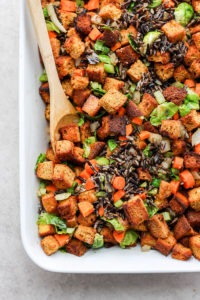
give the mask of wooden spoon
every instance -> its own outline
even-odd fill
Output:
[[[79,119],[75,109],[64,92],[61,84],[58,75],[52,51],[44,17],[41,5],[41,0],[27,0],[29,5],[30,12],[35,31],[38,44],[48,78],[49,87],[50,91],[50,137],[53,150],[55,151],[55,144],[59,137],[59,129],[64,126],[71,123],[77,123]]]

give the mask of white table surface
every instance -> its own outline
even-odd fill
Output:
[[[0,0],[0,80],[1,85],[0,90],[0,137],[1,141],[0,152],[0,197],[1,201],[0,214],[0,300],[26,300],[83,299],[96,299],[100,300],[111,299],[149,299],[174,299],[178,300],[189,299],[200,299],[200,274],[133,275],[68,275],[49,273],[42,270],[33,264],[27,256],[22,246],[20,236],[19,212],[18,143],[18,32],[19,22],[18,18],[19,6],[18,0]]]

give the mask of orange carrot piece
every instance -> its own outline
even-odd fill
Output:
[[[132,135],[130,134],[133,132],[133,128],[132,124],[128,124],[127,126],[126,124],[126,136]]]
[[[140,141],[141,139],[142,141],[149,138],[150,136],[150,132],[148,131],[141,131],[139,134]]]
[[[67,234],[55,234],[54,236],[57,241],[58,242],[60,247],[62,247],[66,245],[69,241],[70,240],[70,236]]]
[[[77,106],[76,105],[76,109],[77,111],[82,113],[83,111],[81,107]]]
[[[176,194],[178,191],[180,185],[180,181],[178,181],[172,180],[170,183],[170,187],[172,194]]]
[[[86,201],[81,201],[83,202],[78,203],[78,207],[80,211],[84,218],[85,217],[86,217],[90,215],[90,214],[94,212],[94,207],[91,203]]]
[[[195,181],[193,176],[191,172],[189,170],[185,170],[179,174],[182,182],[184,183],[184,187],[187,189],[191,188],[195,185]]]
[[[191,79],[186,79],[184,82],[184,84],[188,86],[190,88],[194,88],[195,86],[195,81]]]
[[[102,207],[100,207],[98,211],[99,216],[102,217],[104,216],[104,208]]]
[[[114,230],[113,232],[113,236],[116,241],[120,244],[123,240],[125,235],[125,231],[119,232]]]
[[[61,0],[60,3],[60,10],[63,11],[72,12],[76,12],[76,2],[65,0]]]
[[[52,31],[48,31],[49,38],[51,39],[52,38],[56,38],[57,35],[56,32]]]
[[[147,199],[146,198],[146,193],[144,192],[140,194],[139,193],[139,197],[143,200]]]
[[[84,170],[78,175],[84,179],[86,179],[86,180],[90,178],[92,176],[85,170]]]
[[[124,116],[126,113],[126,111],[124,107],[120,107],[118,111],[118,115],[120,116]]]
[[[92,179],[89,178],[89,180],[88,178],[85,184],[85,188],[87,191],[95,188],[95,185]]]
[[[144,141],[138,141],[138,148],[141,150],[145,149],[147,145]]]
[[[175,7],[175,5],[174,1],[170,0],[163,0],[162,2],[165,7],[167,8],[171,8]]]
[[[198,145],[195,145],[194,150],[195,153],[200,154],[200,144],[196,144]]]
[[[80,179],[76,178],[75,181],[78,185],[82,183]]]
[[[55,193],[58,189],[53,185],[49,185],[47,186],[46,187],[46,191],[49,192]]]
[[[101,33],[96,27],[94,28],[93,28],[91,32],[89,34],[89,38],[94,41],[96,41],[101,34]]]
[[[187,203],[188,201],[187,197],[181,193],[179,192],[178,191],[175,195],[175,197],[176,197],[183,200],[183,203]]]
[[[133,123],[137,125],[142,125],[143,121],[142,119],[138,117],[134,117],[132,120],[132,124]]]
[[[112,184],[115,189],[119,190],[123,190],[125,186],[126,183],[124,177],[120,176],[115,176],[113,180],[112,179]]]
[[[85,71],[82,69],[76,69],[73,73],[74,76],[79,76],[83,77],[85,75]]]
[[[127,141],[127,140],[126,136],[119,136],[118,140],[119,139],[121,141]]]
[[[99,8],[99,0],[89,0],[87,4],[84,5],[85,8],[90,11],[90,10],[94,10]]]
[[[174,158],[173,167],[173,168],[178,169],[179,169],[179,170],[183,168],[183,163],[184,161],[182,157],[175,156],[177,157]]]
[[[123,190],[119,190],[113,194],[113,200],[115,204],[118,200],[119,200],[125,195],[125,191]]]
[[[180,113],[176,112],[173,117],[173,120],[178,120],[179,118],[179,114]]]
[[[120,42],[118,42],[113,46],[112,45],[111,49],[113,52],[120,48],[122,46]]]
[[[198,95],[200,98],[200,83],[196,83],[195,90],[195,91]]]

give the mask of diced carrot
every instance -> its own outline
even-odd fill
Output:
[[[147,145],[144,141],[138,141],[138,148],[141,150],[145,149]]]
[[[100,169],[97,167],[97,163],[95,159],[91,160],[90,161],[90,162],[92,166],[92,168],[87,162],[85,165],[85,169],[89,174],[93,175],[94,174],[94,170],[98,171]]]
[[[113,236],[116,241],[120,244],[123,240],[125,235],[125,231],[119,232],[114,230],[113,232]]]
[[[118,42],[113,46],[112,45],[111,49],[113,52],[120,48],[122,46],[120,42]]]
[[[127,140],[126,136],[119,136],[119,138],[118,139],[123,142],[123,141],[127,141]]]
[[[104,208],[102,207],[100,207],[98,211],[98,213],[100,217],[104,216]]]
[[[54,236],[58,243],[59,243],[60,247],[62,247],[66,245],[69,241],[70,239],[70,235],[66,234],[55,234]]]
[[[79,175],[79,177],[83,177],[82,178],[87,180],[88,179],[92,176],[85,170],[83,170]]]
[[[200,83],[196,83],[195,90],[195,91],[198,95],[200,98]]]
[[[126,113],[126,111],[124,107],[120,107],[118,111],[118,115],[120,116],[124,116]]]
[[[180,185],[180,181],[172,180],[170,183],[170,187],[172,194],[176,194],[178,191]]]
[[[101,33],[96,27],[94,28],[93,28],[91,32],[89,34],[90,39],[94,41],[96,41],[101,34]]]
[[[77,111],[82,113],[83,111],[81,107],[77,106],[76,105],[76,109]]]
[[[174,1],[170,0],[162,0],[163,4],[166,8],[171,8],[175,7],[175,5]]]
[[[187,203],[188,201],[187,197],[181,193],[179,192],[178,191],[175,195],[175,197],[176,197],[183,200],[183,203]]]
[[[184,187],[187,189],[191,188],[195,185],[195,181],[193,176],[191,172],[187,170],[185,170],[179,174],[182,182],[184,183]]]
[[[78,185],[82,183],[80,179],[76,178],[75,181]]]
[[[123,190],[119,190],[113,194],[113,200],[115,204],[118,200],[119,200],[125,195],[125,191]]]
[[[200,144],[196,144],[198,145],[195,145],[194,150],[195,153],[200,154]]]
[[[175,156],[177,157],[174,158],[173,167],[173,168],[178,169],[179,169],[179,170],[183,168],[183,163],[184,161],[182,157]]]
[[[144,192],[140,194],[139,193],[139,197],[143,200],[147,199],[146,198],[146,193]]]
[[[95,188],[95,185],[92,179],[89,178],[89,180],[88,178],[85,184],[85,188],[87,191]]]
[[[112,184],[115,189],[119,190],[123,190],[125,186],[126,183],[124,177],[120,176],[115,176],[113,180],[112,179]]]
[[[46,187],[46,191],[49,192],[55,193],[58,189],[53,185],[49,185],[47,186]]]
[[[91,203],[86,201],[81,201],[83,202],[78,203],[78,207],[80,211],[84,218],[85,217],[86,217],[90,215],[90,214],[94,212],[94,207]]]
[[[191,79],[186,79],[184,82],[184,84],[188,86],[190,88],[194,88],[195,86],[195,81]]]
[[[143,121],[140,117],[135,117],[132,119],[132,123],[136,124],[137,125],[142,125]]]
[[[148,131],[141,131],[139,134],[140,141],[141,139],[142,141],[149,138],[150,136],[150,132]]]
[[[60,3],[60,10],[63,11],[72,12],[76,12],[76,2],[65,0],[61,0]]]
[[[179,114],[180,113],[176,112],[173,117],[173,120],[178,120],[179,118]]]
[[[49,38],[51,39],[52,38],[56,38],[57,35],[56,32],[52,31],[48,31]]]
[[[126,124],[126,136],[132,135],[130,134],[133,132],[133,128],[132,124],[128,124],[127,126]]]
[[[85,8],[90,11],[90,10],[94,10],[99,8],[99,0],[89,0],[87,4],[84,5]]]
[[[76,69],[73,73],[74,76],[79,76],[83,77],[85,75],[85,71],[82,69]]]

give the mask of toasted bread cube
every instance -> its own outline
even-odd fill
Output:
[[[78,207],[80,212],[83,216],[83,217],[87,217],[93,213],[94,211],[94,207],[90,202],[86,201],[81,201],[83,202],[78,203]]]
[[[198,50],[200,50],[200,32],[198,32],[192,35],[192,39],[194,42]]]
[[[42,83],[39,89],[39,93],[43,101],[47,104],[51,103],[50,102],[50,97],[49,86],[48,82],[44,82],[46,83]]]
[[[197,235],[190,237],[189,242],[190,249],[191,249],[194,256],[196,258],[199,260],[200,260],[200,235]]]
[[[90,145],[90,152],[88,158],[90,160],[96,157],[103,151],[105,144],[105,142],[96,142]]]
[[[81,202],[86,201],[91,203],[95,203],[93,202],[97,201],[97,197],[95,191],[96,190],[89,190],[91,191],[86,191],[79,194],[78,197],[78,201]]]
[[[191,77],[191,76],[187,70],[184,66],[185,65],[180,65],[176,68],[175,69],[173,75],[173,76],[175,80],[176,81],[181,82],[181,83],[185,81],[187,79]]]
[[[71,254],[78,256],[80,256],[84,255],[87,250],[86,246],[79,240],[72,238],[66,246],[66,251],[70,253]]]
[[[69,56],[61,56],[56,59],[56,64],[59,77],[61,79],[66,76],[68,75],[72,75],[75,69],[75,67],[74,60]]]
[[[200,187],[196,188],[194,188],[188,191],[189,198],[188,198],[190,206],[196,211],[200,211]]]
[[[181,239],[182,238],[187,236],[191,236],[194,235],[194,230],[193,230],[185,216],[184,215],[180,217],[177,222],[174,228],[174,235],[177,240]]]
[[[128,227],[137,231],[146,232],[148,231],[147,227],[145,223],[145,222],[141,223],[139,225],[135,226],[133,226],[130,227],[129,225]]]
[[[155,206],[160,210],[161,210],[169,206],[168,199],[166,198],[162,198],[158,196],[160,195],[156,195],[156,197],[154,201]]]
[[[156,51],[156,54],[149,56],[148,57],[148,61],[152,61],[152,62],[165,64],[169,63],[170,59],[170,55],[169,52],[167,52],[161,53],[160,51]]]
[[[94,228],[81,225],[79,225],[74,234],[74,237],[81,241],[91,245],[93,244],[96,231]]]
[[[80,126],[81,142],[84,143],[85,139],[86,139],[91,136],[90,123],[90,121],[85,122],[82,126]]]
[[[179,244],[180,242],[184,247],[188,248],[189,246],[189,240],[190,238],[191,237],[187,236],[182,238],[179,240]]]
[[[57,241],[58,241],[60,248],[63,247],[70,241],[71,237],[70,235],[66,234],[55,234],[54,236]]]
[[[56,164],[54,168],[53,177],[52,179],[53,183],[57,188],[62,189],[68,188],[72,186],[73,182],[74,182],[75,174],[68,166],[61,164]]]
[[[126,106],[126,113],[129,118],[139,117],[143,115],[141,111],[137,105],[132,101],[129,101],[127,105]]]
[[[104,63],[100,62],[100,63],[94,65],[90,64],[88,66],[86,70],[90,81],[98,82],[100,83],[104,83],[105,79],[107,75],[104,69]]]
[[[72,156],[71,161],[78,165],[83,164],[85,162],[85,158],[83,157],[84,153],[84,149],[83,149],[79,147],[74,147]]]
[[[185,141],[181,140],[174,140],[172,144],[172,150],[174,155],[176,156],[184,153],[186,148],[186,144]]]
[[[127,29],[123,29],[120,31],[121,37],[121,42],[122,46],[128,45],[129,44],[128,35],[130,34],[134,36],[135,37],[137,36],[137,32],[136,28],[132,25],[130,25]]]
[[[84,216],[80,213],[77,218],[78,225],[79,224],[85,226],[91,227],[92,226],[93,226],[96,220],[96,216],[95,213],[93,213],[86,217],[82,217]],[[80,204],[83,202],[79,203]]]
[[[164,239],[158,238],[155,245],[155,249],[162,253],[162,254],[166,256],[169,255],[169,254],[176,243],[176,240],[172,234],[170,233],[167,238]]]
[[[78,90],[82,90],[86,89],[89,83],[89,81],[88,77],[81,76],[74,74],[73,76],[72,74],[71,81],[71,82],[73,89]]]
[[[75,196],[70,196],[69,198],[65,200],[59,201],[57,208],[58,212],[62,217],[66,219],[70,219],[74,217],[76,214],[78,208],[77,205],[77,201]]]
[[[147,169],[139,168],[137,170],[138,176],[140,180],[151,181],[152,181],[152,177]]]
[[[187,96],[187,92],[184,88],[180,88],[173,86],[169,86],[163,91],[163,95],[166,100],[172,102],[177,105],[179,106],[183,101],[186,97]]]
[[[191,169],[200,168],[200,155],[196,153],[190,152],[189,152],[185,154],[184,157],[184,163],[185,167]]]
[[[147,221],[147,226],[150,232],[155,238],[159,238],[164,239],[168,237],[169,233],[170,233],[169,228],[162,214],[157,214],[152,217],[152,218]]]
[[[183,261],[187,260],[192,256],[192,252],[191,249],[184,247],[182,244],[178,243],[173,247],[173,248],[172,252],[171,257],[178,260],[183,260]]]
[[[164,198],[165,199],[169,197],[169,195],[170,197],[172,193],[171,192],[171,188],[170,183],[166,182],[167,181],[162,180],[160,183],[158,195],[160,198]]]
[[[71,142],[76,143],[80,142],[80,135],[79,128],[77,124],[70,124],[65,126],[60,129],[62,137],[63,140],[67,140]]]
[[[193,77],[194,79],[195,77],[195,79],[200,77],[200,60],[194,60],[190,66],[189,70]]]
[[[50,235],[45,237],[44,237],[41,242],[41,246],[46,255],[50,256],[51,255],[56,252],[59,248],[60,247],[58,242],[55,238],[54,236]]]
[[[62,141],[57,141],[55,147],[55,152],[57,157],[60,161],[64,161],[69,160],[72,158],[74,148],[74,144],[72,142],[65,140],[60,140]]]
[[[199,0],[192,0],[192,5],[195,11],[195,12],[200,13],[200,4]]]
[[[115,89],[119,91],[120,90],[124,87],[124,82],[113,78],[107,77],[105,81],[105,83],[103,87],[104,90],[109,91],[109,90],[114,88]]]
[[[43,224],[39,224],[38,227],[38,233],[40,237],[42,237],[54,234],[55,233],[55,229],[53,225],[47,224],[49,225]]]
[[[175,139],[175,140],[179,138],[181,134],[181,122],[178,120],[162,120],[161,129],[160,127],[160,132],[162,136],[165,136],[171,139]]]
[[[127,97],[123,94],[121,93],[117,90],[113,88],[114,89],[110,89],[102,98],[100,98],[99,102],[100,106],[102,106],[109,114],[113,114],[117,112],[119,109],[119,108],[123,106],[127,99]]]
[[[181,121],[188,131],[192,131],[194,129],[198,127],[200,127],[200,117],[199,112],[198,114],[196,110],[191,110],[190,113],[185,116],[181,118]]]
[[[141,111],[143,116],[148,117],[151,113],[158,105],[158,104],[154,97],[153,97],[149,94],[148,93],[144,93],[142,100],[139,104],[138,107],[140,111]]]
[[[188,211],[186,216],[188,221],[193,228],[200,227],[200,211],[196,211],[190,210]]]
[[[116,50],[116,54],[123,66],[129,66],[129,65],[134,63],[138,60],[139,56],[139,54],[135,52],[131,46],[129,45],[126,46]]]
[[[122,12],[122,10],[116,7],[114,4],[110,3],[102,7],[101,8],[99,12],[99,16],[103,18],[105,20],[109,19],[113,20],[117,20],[120,19]]]
[[[156,63],[154,64],[155,70],[155,71],[160,80],[164,82],[168,80],[173,77],[174,70],[174,66],[173,63],[169,63],[164,65],[160,63]]]
[[[141,247],[146,246],[151,246],[149,247],[154,248],[156,244],[156,239],[148,232],[143,232],[141,236],[141,240],[140,241]]]
[[[146,131],[153,132],[151,133],[156,133],[157,135],[158,131],[157,128],[156,128],[152,125],[150,121],[147,121],[143,123],[143,129]]]
[[[126,133],[126,118],[123,116],[106,116],[102,118],[102,127],[101,127],[97,130],[97,134],[100,139],[103,140],[108,136],[110,135],[113,136],[117,136],[119,135],[124,136]]]
[[[191,27],[189,27],[190,33],[192,34],[196,34],[194,33],[200,32],[200,24],[196,24],[198,25],[195,25]]]
[[[47,121],[50,121],[50,104],[47,104],[45,110],[45,117]]]
[[[76,35],[72,35],[66,40],[64,46],[66,50],[66,51],[71,57],[72,58],[76,60],[77,59],[84,53],[85,49],[85,44],[81,41],[80,37]]]
[[[88,115],[92,117],[96,115],[98,112],[101,106],[100,107],[100,102],[99,98],[98,98],[91,94],[84,104],[82,108],[82,110],[88,114]]]
[[[70,97],[71,99],[73,95],[73,88],[71,82],[71,80],[70,79],[66,79],[61,82],[61,83],[64,91],[66,95]]]
[[[161,29],[163,30],[168,39],[171,43],[175,43],[179,41],[181,41],[185,38],[186,32],[185,33],[185,28],[179,24],[179,23],[174,20],[172,20],[163,25]]]
[[[39,163],[37,169],[36,173],[38,178],[45,180],[52,180],[53,175],[54,163],[51,161],[44,161],[46,162]]]
[[[172,199],[170,200],[169,205],[173,211],[177,214],[183,214],[188,207],[189,206],[189,202],[187,198],[187,196],[186,198],[183,194],[179,193],[176,193]]]
[[[92,28],[91,16],[90,15],[86,13],[83,13],[78,15],[75,21],[77,31],[81,33],[82,34],[87,35],[91,32]]]
[[[111,47],[113,47],[119,40],[119,31],[117,30],[113,30],[105,29],[102,35],[101,36],[101,40],[103,40],[106,46]]]
[[[58,163],[59,161],[54,152],[52,148],[48,148],[46,151],[46,158],[49,160],[55,162],[53,163]]]
[[[131,79],[133,82],[137,82],[141,80],[143,75],[146,73],[148,73],[148,68],[143,64],[141,60],[138,59],[134,64],[133,63],[129,69],[128,68],[127,74]]]
[[[57,59],[59,57],[60,53],[61,45],[60,41],[56,38],[50,38],[50,42],[54,58],[55,59]]]
[[[74,90],[73,93],[73,100],[75,104],[79,106],[83,106],[84,103],[89,96],[90,96],[91,92],[89,89],[86,89],[82,90]]]
[[[63,26],[67,31],[71,26],[72,25],[73,25],[74,20],[77,15],[76,14],[72,12],[68,12],[63,10],[61,11],[60,9],[59,14],[59,16],[61,20]]]
[[[104,242],[106,243],[113,244],[117,244],[117,243],[113,236],[112,230],[110,228],[104,227],[100,232],[101,235],[103,235]]]
[[[54,193],[49,193],[42,196],[41,202],[42,200],[42,204],[44,208],[47,213],[54,213],[56,211],[57,207],[57,202],[55,198]]]
[[[190,45],[192,46],[189,46],[188,50],[184,58],[184,61],[187,66],[190,66],[194,60],[199,59],[200,59],[200,53],[196,46],[194,45]]]
[[[67,218],[66,220],[66,223],[68,227],[73,228],[77,226],[78,226],[77,219],[76,215],[71,218]],[[64,218],[65,220],[65,217]]]
[[[149,216],[146,208],[143,201],[139,196],[135,196],[128,201],[123,204],[124,211],[126,216],[128,220],[131,225],[136,226],[140,224],[146,220],[148,220]]]

